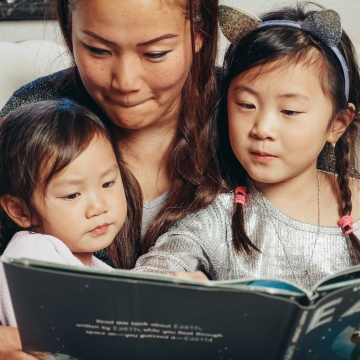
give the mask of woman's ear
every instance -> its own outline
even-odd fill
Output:
[[[198,53],[201,49],[203,45],[204,40],[202,34],[201,36],[200,32],[196,32],[195,37],[195,43],[194,45],[195,53]]]
[[[23,200],[11,195],[5,195],[0,198],[0,205],[9,217],[18,225],[23,228],[29,228],[31,225],[31,219],[30,212]]]
[[[342,135],[353,120],[353,119],[355,115],[355,107],[353,103],[348,103],[348,108],[340,112],[336,116],[331,126],[331,127],[330,131],[328,135],[327,142],[334,144],[337,142],[337,141]]]

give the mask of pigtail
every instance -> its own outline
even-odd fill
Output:
[[[249,238],[247,234],[245,229],[244,212],[244,205],[246,198],[246,186],[238,186],[235,190],[234,208],[233,213],[232,221],[233,241],[233,247],[236,253],[239,253],[243,251],[248,255],[251,255],[252,250],[260,251],[253,243]]]
[[[347,135],[349,131],[349,128],[339,139],[335,147],[335,169],[338,176],[337,178],[340,194],[340,212],[342,217],[351,215],[352,207],[351,195],[351,191],[349,185],[349,174],[348,170],[350,165],[349,152],[350,148]],[[351,231],[348,235],[350,240],[350,244],[356,264],[360,264],[360,242],[358,237]],[[350,229],[349,225],[347,225],[342,228],[344,234]]]
[[[240,186],[248,190],[248,175],[246,171],[234,154],[230,144],[228,123],[227,102],[227,96],[228,90],[232,76],[226,70],[230,65],[231,61],[236,58],[232,53],[235,48],[229,47],[227,59],[231,59],[229,64],[225,63],[221,74],[222,91],[223,95],[220,98],[219,107],[219,111],[217,119],[217,130],[218,136],[217,157],[219,162],[221,174],[226,184],[226,190],[235,189],[235,194],[231,227],[232,229],[232,245],[235,253],[245,252],[247,255],[251,256],[254,250],[261,252],[253,243],[248,236],[246,232],[244,217],[244,203],[236,201],[236,191]]]

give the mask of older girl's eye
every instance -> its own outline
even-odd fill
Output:
[[[255,105],[250,103],[237,103],[239,107],[243,108],[241,109],[250,110],[255,109]]]
[[[281,112],[286,115],[288,116],[292,116],[302,113],[297,111],[291,110],[282,110]]]
[[[109,188],[113,186],[115,182],[115,180],[107,182],[102,185],[103,188]]]

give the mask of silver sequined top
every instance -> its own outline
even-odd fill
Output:
[[[248,194],[244,208],[246,229],[250,239],[260,249],[261,253],[255,251],[252,259],[243,253],[236,254],[232,247],[232,239],[231,220],[234,198],[233,194],[222,194],[207,208],[183,219],[168,232],[162,235],[148,253],[140,257],[137,262],[135,271],[166,272],[203,270],[212,280],[226,280],[244,278],[274,278],[288,280],[308,290],[317,282],[324,277],[351,266],[354,262],[349,250],[348,241],[339,227],[313,225],[292,219],[278,210],[253,187]],[[354,224],[355,233],[360,233],[360,220]]]

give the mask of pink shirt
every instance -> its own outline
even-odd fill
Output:
[[[52,236],[33,233],[26,231],[22,231],[17,233],[16,233],[9,243],[3,254],[3,256],[14,258],[24,258],[61,264],[76,266],[85,266],[79,259],[75,257],[66,245],[58,239]],[[0,261],[0,325],[16,326],[16,321],[7,284],[5,275],[2,263]],[[105,269],[112,269],[111,267],[95,257],[96,256],[92,256],[90,267]]]

